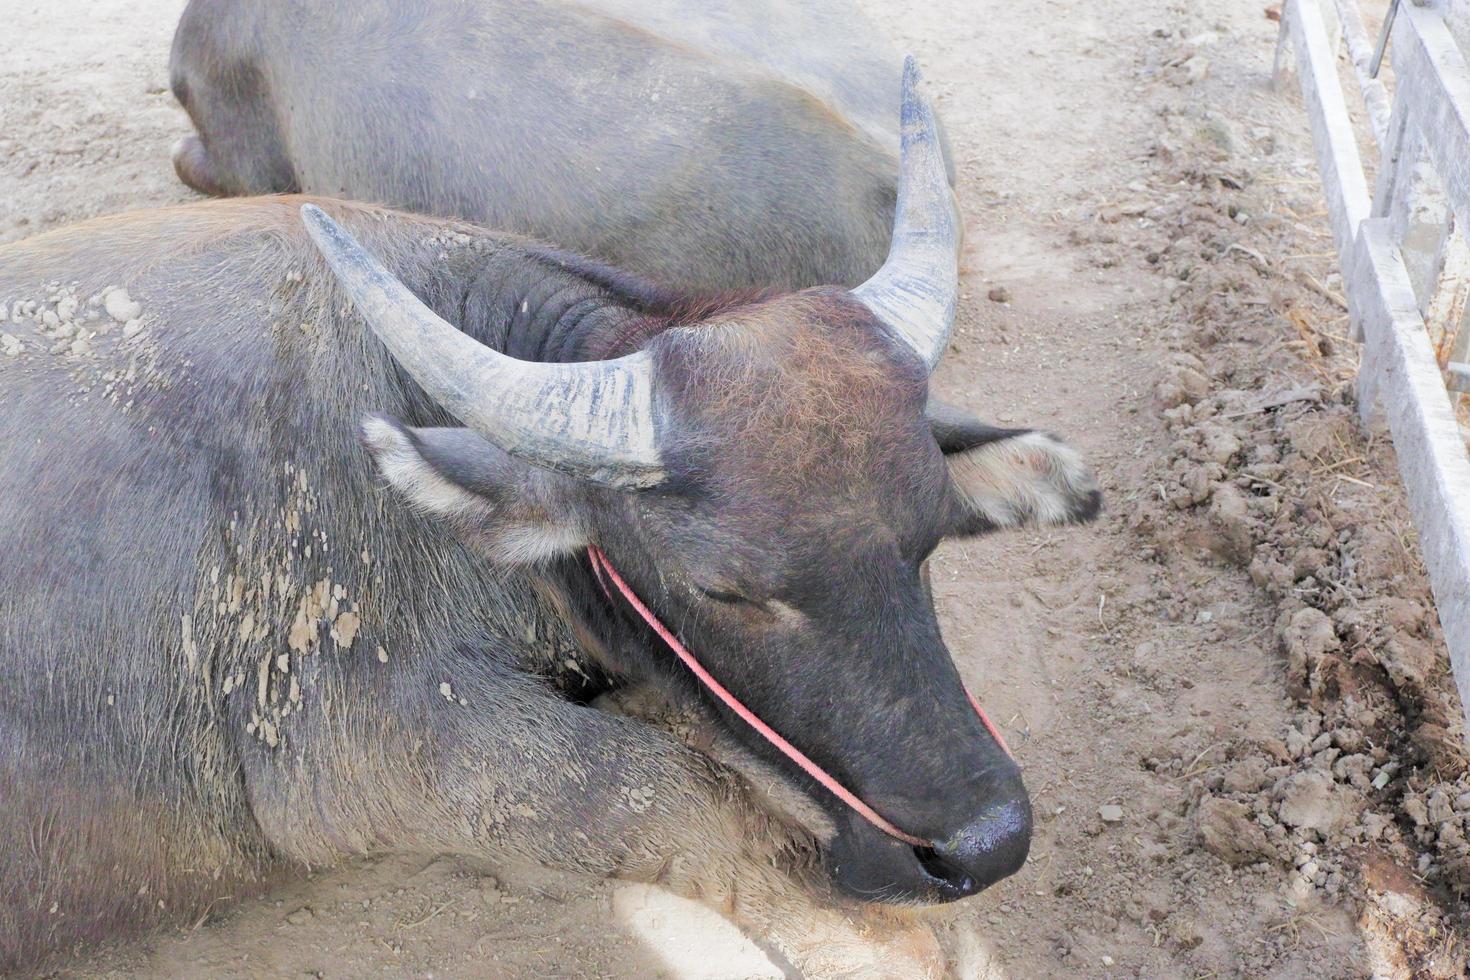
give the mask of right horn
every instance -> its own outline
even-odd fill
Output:
[[[851,293],[916,350],[931,372],[945,351],[954,321],[958,286],[958,256],[962,236],[958,210],[948,180],[932,108],[918,90],[920,74],[914,57],[905,58],[902,89],[900,171],[893,233],[889,253],[881,269]]]
[[[437,403],[499,448],[526,461],[621,490],[655,486],[666,478],[658,442],[659,421],[653,388],[653,363],[647,350],[610,361],[555,363],[522,361],[483,345],[438,316],[315,204],[300,208],[307,230],[359,312],[397,360]]]

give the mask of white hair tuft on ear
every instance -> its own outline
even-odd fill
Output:
[[[1046,433],[1032,431],[991,442],[948,456],[951,476],[964,504],[977,516],[996,528],[1013,528],[1029,525],[1054,525],[1089,519],[1097,514],[1100,504],[1100,493],[1094,475],[1076,450]]]
[[[370,415],[361,422],[361,436],[381,475],[418,510],[449,519],[472,542],[497,562],[513,565],[539,564],[587,546],[586,537],[575,518],[563,514],[559,522],[535,502],[525,483],[529,468],[484,441],[477,444],[494,459],[481,459],[472,446],[445,437],[452,435],[479,440],[462,430],[414,430],[413,434],[388,418]],[[440,457],[458,464],[471,458],[482,465],[467,489],[429,461]],[[415,439],[430,440],[429,459]],[[460,466],[451,464],[450,471],[460,472]]]
[[[406,432],[390,421],[379,416],[369,416],[361,425],[362,438],[373,456],[382,477],[417,507],[425,512],[445,516],[460,516],[488,509],[485,503],[443,477],[423,459]]]

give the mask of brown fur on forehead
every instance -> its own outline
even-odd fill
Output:
[[[695,430],[680,434],[706,444],[699,454],[737,461],[741,472],[758,474],[763,481],[777,475],[840,469],[849,482],[889,459],[921,430],[927,378],[920,362],[865,309],[842,290],[820,289],[784,296],[740,309],[698,325],[669,331],[660,345],[663,372],[681,423]]]

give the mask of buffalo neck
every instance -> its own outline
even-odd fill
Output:
[[[522,360],[554,362],[588,361],[618,355],[609,352],[628,336],[647,336],[647,315],[640,311],[639,297],[622,288],[623,276],[581,258],[551,250],[509,249],[492,255],[472,277],[457,322],[487,345]]]
[[[545,247],[529,246],[495,252],[472,274],[455,321],[491,347],[523,360],[569,362],[610,359],[639,350],[655,336],[677,326],[693,325],[723,311],[768,297],[768,292],[747,292],[689,297],[581,256]]]

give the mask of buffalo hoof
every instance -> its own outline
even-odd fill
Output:
[[[211,159],[207,149],[197,134],[190,134],[177,141],[172,148],[171,157],[176,174],[183,183],[193,189],[209,196],[224,196],[226,192],[220,185]]]
[[[801,975],[808,978],[859,980],[939,980],[948,973],[945,957],[931,928],[925,923],[883,910],[865,915],[860,911],[845,921],[809,922],[807,934],[798,950],[782,950]]]

